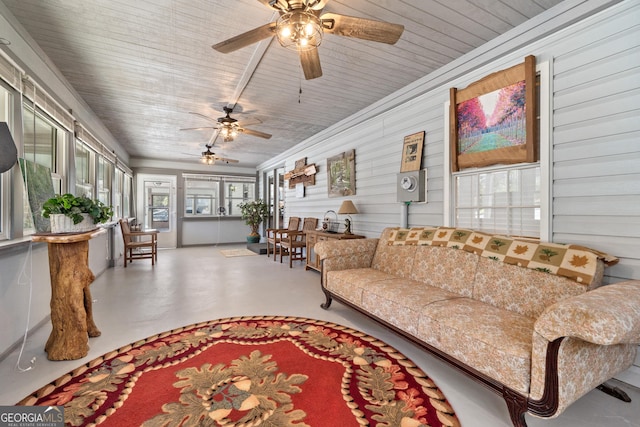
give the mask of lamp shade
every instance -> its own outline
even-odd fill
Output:
[[[17,161],[17,150],[13,139],[9,130],[8,126],[6,122],[0,122],[0,173],[7,171],[12,168]]]
[[[358,214],[358,210],[357,209],[351,200],[347,200],[343,201],[339,209],[338,214]]]

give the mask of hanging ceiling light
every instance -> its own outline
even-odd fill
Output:
[[[204,152],[201,158],[201,162],[208,165],[212,165],[215,164],[215,157],[212,155],[208,154],[205,152]]]
[[[311,12],[303,10],[293,10],[280,16],[277,21],[276,28],[277,39],[281,45],[287,48],[295,50],[307,50],[319,46],[322,40],[323,30],[321,21],[316,15]]]
[[[236,136],[238,135],[238,131],[237,127],[233,124],[225,124],[220,128],[220,132],[225,142],[233,141]]]

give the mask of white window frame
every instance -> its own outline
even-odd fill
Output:
[[[63,194],[67,192],[67,182],[66,177],[68,173],[69,165],[67,159],[67,152],[70,138],[70,132],[66,129],[54,118],[44,111],[36,104],[35,106],[26,102],[26,98],[23,96],[21,105],[20,105],[24,129],[24,112],[27,107],[35,118],[39,118],[51,127],[56,129],[56,136],[52,153],[53,158],[51,164],[46,166],[51,168],[51,176],[55,194]],[[26,186],[23,186],[25,193],[23,197],[23,203],[24,207],[23,218],[24,223],[23,230],[23,236],[30,235],[36,232],[26,191]],[[25,148],[28,142],[23,128],[22,153],[23,157],[34,162],[36,158],[28,159],[25,153]],[[34,134],[38,130],[34,127]]]
[[[11,205],[10,200],[11,189],[10,186],[11,179],[10,178],[11,171],[7,171],[4,173],[0,174],[0,240],[7,240],[10,236],[10,214],[9,210]],[[6,97],[2,98],[3,102],[3,106],[0,110],[6,112],[0,117],[0,121],[6,122],[13,135],[13,99],[14,93],[10,87],[6,86],[0,78],[0,91],[6,92]]]
[[[539,96],[538,103],[539,125],[539,154],[540,180],[540,221],[539,240],[550,241],[552,232],[551,227],[551,184],[553,180],[552,173],[552,120],[553,102],[551,82],[552,68],[550,61],[544,61],[536,64],[536,71],[539,77]],[[455,214],[456,210],[455,178],[459,172],[451,173],[451,158],[449,132],[444,132],[444,186],[445,190],[444,199],[444,226],[456,226]],[[446,101],[444,105],[444,129],[449,130],[449,110],[450,102]],[[511,168],[523,167],[521,165],[516,165]],[[484,173],[485,168],[477,170]]]
[[[255,177],[224,175],[190,174],[183,174],[184,186],[184,211],[183,213],[185,217],[211,217],[220,216],[241,217],[240,211],[229,214],[227,207],[231,203],[237,207],[237,201],[243,202],[255,200],[257,192],[257,181]],[[187,203],[188,199],[193,199],[194,203],[196,194],[188,194],[189,180],[194,181],[204,181],[216,183],[217,187],[215,192],[213,208],[210,213],[205,214],[194,212],[187,212],[188,205]],[[230,197],[226,189],[227,185],[246,185],[253,186],[253,189],[249,191],[250,195],[246,198]]]
[[[94,198],[94,194],[96,194],[96,158],[97,154],[90,146],[79,139],[76,138],[74,145],[74,160],[75,182],[75,195],[84,195],[90,198]],[[80,178],[78,172],[82,168],[78,168],[78,149],[80,148],[88,154],[87,162],[88,170],[87,182],[79,181]]]

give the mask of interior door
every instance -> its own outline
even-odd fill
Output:
[[[137,177],[137,198],[136,202],[137,210],[137,222],[142,225],[144,229],[155,229],[159,231],[158,238],[158,246],[165,248],[174,248],[177,246],[176,195],[176,176],[170,175],[155,175],[139,174]]]

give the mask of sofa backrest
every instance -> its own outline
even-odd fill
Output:
[[[387,243],[391,233],[396,228],[387,228],[382,231],[372,262],[372,268],[379,270],[392,275],[404,278],[410,278],[411,273],[413,266],[413,261],[416,251],[416,246],[391,247]]]
[[[455,251],[451,252],[451,248],[412,245],[394,246],[388,244],[389,237],[396,228],[387,228],[383,232],[379,240],[372,263],[372,268],[400,277],[417,281],[468,297],[473,295],[473,282],[479,256],[463,251]]]
[[[493,257],[483,256],[475,252],[461,249],[460,245],[438,246],[390,242],[396,239],[398,228],[387,228],[383,232],[379,240],[371,267],[390,274],[434,286],[502,308],[534,318],[538,317],[546,307],[564,298],[580,294],[601,285],[605,263],[599,259],[590,284],[581,283],[564,276],[507,263]]]
[[[581,294],[587,291],[588,287],[568,278],[505,263],[498,260],[478,256],[478,264],[474,281],[473,298],[503,309],[510,310],[535,319],[541,315],[545,308],[565,298]],[[599,279],[592,286],[598,286],[601,282],[605,264],[599,260]]]
[[[474,282],[474,278],[476,274],[479,257],[475,254],[463,251],[445,247],[425,246],[417,246],[411,274],[412,279],[429,285],[438,287],[448,291],[453,292],[465,297],[473,297]]]

